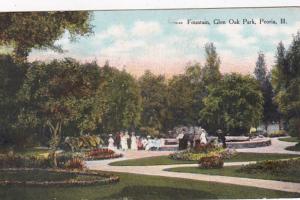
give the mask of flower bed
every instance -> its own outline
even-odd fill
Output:
[[[109,159],[122,157],[122,154],[118,154],[116,153],[112,150],[107,148],[102,148],[104,149],[96,149],[91,151],[86,154],[86,159],[89,160],[98,160]]]
[[[221,155],[207,155],[209,156],[205,156],[199,159],[199,168],[209,169],[214,168],[222,168],[224,163],[223,158]]]
[[[44,169],[24,168],[10,168],[6,169],[0,169],[0,173],[15,173],[15,180],[10,179],[10,180],[0,180],[0,185],[18,185],[41,186],[72,186],[76,185],[81,186],[99,184],[106,184],[119,182],[119,177],[110,174],[106,174],[98,172],[92,171],[72,171],[53,169]],[[20,176],[25,173],[30,173],[34,174],[44,172],[46,176],[51,173],[56,173],[62,176],[67,175],[67,178],[64,180],[52,180],[48,181],[48,180],[43,181],[39,180],[38,181],[34,180],[18,180],[18,176]]]
[[[203,147],[198,147],[197,150],[189,150],[177,152],[173,153],[169,155],[169,158],[176,160],[198,161],[203,157],[216,155],[220,155],[223,159],[227,159],[232,157],[237,152],[233,151],[235,150],[225,149],[221,147],[217,147],[210,145],[207,148]]]
[[[290,159],[288,160],[270,160],[266,161],[258,162],[254,164],[243,165],[239,170],[241,172],[250,173],[248,174],[261,173],[268,173],[277,175],[280,174],[285,174],[287,173],[296,174],[300,173],[299,167],[300,165],[300,159]]]

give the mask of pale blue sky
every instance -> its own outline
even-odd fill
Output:
[[[94,18],[92,22],[94,26],[94,36],[79,38],[77,42],[71,43],[68,39],[68,33],[56,43],[61,45],[66,52],[62,54],[49,51],[34,50],[30,55],[30,60],[60,58],[68,56],[72,57],[85,61],[96,60],[101,66],[107,59],[113,66],[126,70],[131,73],[138,76],[142,74],[146,69],[150,69],[155,73],[165,74],[169,76],[173,74],[181,73],[188,62],[197,62],[204,63],[204,46],[206,42],[214,42],[216,46],[222,62],[221,67],[221,72],[233,72],[252,73],[255,63],[258,51],[262,51],[266,54],[266,58],[269,68],[274,62],[274,57],[277,44],[282,40],[287,46],[290,42],[294,33],[295,35],[300,26],[300,8],[259,8],[254,9],[200,9],[178,10],[146,10],[112,11],[94,11]],[[254,19],[257,23],[256,25],[235,25],[237,24],[216,25],[212,24],[214,19],[220,19],[228,22],[229,19]],[[187,19],[198,20],[207,20],[211,22],[211,25],[175,25],[169,21],[181,21],[186,22]],[[280,23],[280,18],[285,18],[288,23],[275,25],[265,24],[258,24],[260,18],[267,20],[274,20]]]

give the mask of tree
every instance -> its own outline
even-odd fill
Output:
[[[58,51],[62,51],[61,47],[54,44],[54,42],[60,38],[67,30],[70,34],[72,39],[74,40],[76,35],[80,35],[82,36],[92,32],[92,27],[90,23],[91,17],[91,12],[83,11],[70,11],[66,12],[22,12],[0,13],[0,45],[6,45],[12,47],[14,56],[20,61],[25,61],[32,48],[50,48]]]
[[[154,130],[160,131],[165,130],[166,126],[166,121],[168,113],[167,114],[168,109],[167,98],[167,85],[164,76],[160,75],[156,76],[149,71],[146,71],[143,76],[139,78],[139,84],[141,92],[142,102],[141,125],[142,127],[147,128],[151,128]]]
[[[279,114],[278,114],[276,105],[273,102],[274,94],[273,89],[271,83],[271,74],[268,72],[265,61],[265,57],[263,53],[259,51],[258,58],[256,64],[255,70],[254,71],[255,77],[258,82],[260,86],[260,89],[263,95],[264,101],[264,103],[263,108],[264,108],[262,121],[265,125],[266,129],[267,129],[269,123],[273,121],[277,121],[279,117]]]
[[[27,67],[27,65],[15,63],[12,57],[5,55],[1,55],[0,58],[0,111],[1,109],[0,116],[0,144],[6,144],[25,145],[24,139],[29,137],[25,134],[20,134],[16,128],[16,124],[17,118],[19,112],[20,106],[17,100],[16,95],[18,91],[21,87],[24,79],[25,70]]]
[[[120,71],[115,68],[109,66],[108,61],[102,69],[102,73],[106,82],[104,86],[102,91],[108,104],[108,107],[103,118],[103,120],[100,126],[102,131],[106,133],[113,133],[120,130],[125,129],[134,129],[138,126],[140,121],[141,105],[141,101],[140,90],[137,81],[128,73],[124,71]]]
[[[213,43],[207,43],[205,46],[206,62],[203,68],[203,71],[202,75],[204,83],[207,87],[218,84],[218,82],[221,78],[222,76],[220,72],[220,59],[217,53],[216,48]]]
[[[170,126],[169,128],[179,125],[195,125],[199,123],[198,121],[199,117],[199,112],[203,105],[202,100],[205,95],[205,88],[204,84],[202,80],[202,70],[199,64],[187,66],[185,73],[181,75],[174,76],[169,82],[169,93],[168,97],[169,105],[169,110],[170,114],[168,123]]]
[[[285,49],[281,41],[278,46],[276,58],[276,64],[272,72],[273,85],[276,89],[276,95],[275,99],[283,116],[288,124],[288,130],[291,135],[300,136],[300,99],[300,85],[299,87],[300,79],[300,56],[299,52],[300,48],[300,33],[298,32],[294,37],[292,42],[287,51]]]
[[[200,115],[201,122],[208,128],[210,132],[216,132],[217,129],[221,129],[228,133],[232,135],[240,135],[245,134],[249,131],[251,126],[257,125],[262,115],[263,98],[258,85],[255,79],[249,76],[245,76],[235,73],[225,75],[218,85],[214,87],[209,87],[209,95],[203,99],[204,104],[204,108],[201,110]]]
[[[90,106],[94,104],[96,94],[95,91],[100,83],[99,74],[99,69],[96,64],[85,65],[83,66],[74,60],[72,59],[64,59],[66,60],[59,61],[55,60],[48,64],[40,62],[32,63],[32,66],[28,69],[24,83],[18,94],[22,107],[19,117],[19,123],[22,125],[32,127],[37,127],[42,126],[47,127],[51,134],[50,146],[53,151],[53,158],[54,166],[56,166],[56,150],[59,144],[62,134],[63,128],[68,126],[72,122],[83,122],[82,119],[91,119],[90,115],[94,108]],[[94,119],[101,120],[101,116],[103,112],[98,112],[98,113]],[[80,123],[79,123],[78,128],[82,128]]]

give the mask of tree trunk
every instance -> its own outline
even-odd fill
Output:
[[[56,153],[57,149],[58,146],[60,141],[61,129],[62,124],[59,120],[54,127],[50,121],[48,121],[47,124],[51,133],[52,138],[51,139],[50,143],[50,147],[52,150],[53,151],[52,154],[53,167],[56,168],[57,168],[57,157]]]

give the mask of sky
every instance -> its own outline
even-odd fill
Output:
[[[110,65],[127,71],[137,77],[143,74],[145,70],[150,70],[156,74],[162,74],[168,77],[183,72],[188,63],[199,63],[203,66],[205,62],[205,54],[204,47],[207,42],[214,42],[221,60],[221,73],[237,72],[245,74],[253,73],[258,52],[262,51],[265,55],[267,66],[270,70],[274,63],[277,44],[281,41],[288,47],[294,35],[300,30],[300,8],[239,8],[237,9],[193,9],[171,10],[138,10],[116,11],[94,11],[92,23],[94,27],[94,34],[88,37],[79,37],[76,42],[69,41],[69,34],[65,33],[55,44],[62,46],[64,53],[58,53],[51,50],[33,50],[29,56],[29,61],[40,60],[49,60],[56,58],[72,57],[83,62],[96,60],[101,67],[108,60]],[[211,25],[203,24],[188,24],[187,20],[209,21]],[[242,19],[254,20],[257,24],[242,24]],[[276,21],[278,24],[260,24],[260,19],[267,21]],[[223,20],[227,24],[212,24],[215,19]],[[229,24],[229,19],[239,20],[240,24]],[[280,18],[285,18],[286,24],[280,24]],[[182,24],[176,24],[172,22],[182,22]]]

